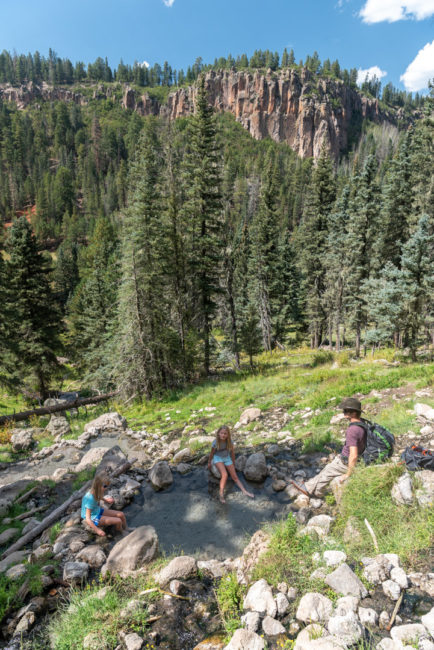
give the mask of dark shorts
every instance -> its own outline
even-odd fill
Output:
[[[93,523],[97,526],[98,526],[101,518],[104,512],[104,508],[102,508],[100,507],[98,514],[91,518]]]

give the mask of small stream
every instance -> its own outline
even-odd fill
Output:
[[[200,466],[184,476],[174,472],[174,483],[167,489],[157,492],[146,482],[131,504],[124,509],[128,524],[132,526],[151,525],[156,529],[162,551],[168,553],[200,554],[201,559],[223,559],[240,555],[247,544],[251,535],[266,523],[285,516],[290,510],[290,501],[285,492],[276,493],[272,490],[270,478],[260,485],[244,482],[255,495],[255,499],[247,498],[229,479],[226,489],[226,504],[221,504],[218,498],[218,483],[210,481],[207,469]]]

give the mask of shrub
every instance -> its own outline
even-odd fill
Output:
[[[321,350],[315,353],[310,366],[314,368],[334,361],[334,355],[332,351]]]

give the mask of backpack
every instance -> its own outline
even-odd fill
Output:
[[[414,445],[410,447],[406,447],[401,456],[402,461],[405,462],[407,469],[415,471],[426,469],[434,471],[434,452],[430,450],[422,448],[422,447]]]
[[[366,433],[366,446],[363,455],[363,459],[366,465],[373,463],[380,463],[392,456],[394,447],[395,439],[394,435],[384,427],[378,424],[365,419],[361,419],[360,422],[351,423],[362,427]]]

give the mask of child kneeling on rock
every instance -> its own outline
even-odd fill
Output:
[[[82,500],[81,511],[81,517],[96,534],[103,537],[106,533],[98,526],[104,526],[115,525],[116,529],[120,532],[127,529],[126,519],[124,513],[116,510],[106,509],[100,507],[100,501],[103,500],[109,505],[113,503],[113,497],[104,497],[104,491],[109,485],[109,480],[105,474],[97,474],[94,478],[90,491],[86,492]]]
[[[208,462],[208,469],[210,470],[212,464],[216,466],[220,473],[220,501],[225,504],[224,494],[224,490],[228,477],[228,473],[243,493],[253,499],[254,495],[246,490],[237,475],[235,468],[235,460],[234,447],[231,438],[230,430],[228,426],[221,426],[216,433],[216,438],[213,442],[211,451]]]

